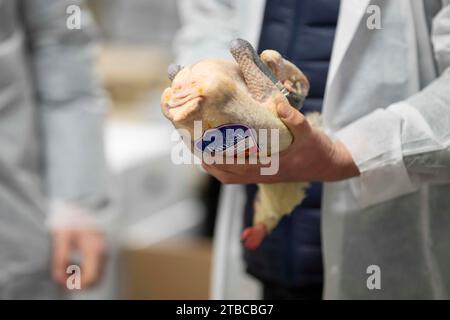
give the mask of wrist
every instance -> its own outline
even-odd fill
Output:
[[[359,169],[355,163],[351,154],[345,146],[344,144],[337,140],[334,144],[334,159],[333,161],[335,169],[335,173],[332,181],[336,181],[343,180],[355,177],[360,175]]]
[[[73,202],[64,200],[56,200],[54,199],[50,201],[48,216],[47,215],[46,224],[50,230],[73,229],[97,229],[97,223],[94,215],[90,210],[79,205]]]

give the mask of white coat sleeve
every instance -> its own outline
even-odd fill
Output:
[[[336,133],[336,137],[347,147],[360,171],[361,175],[350,180],[352,190],[362,206],[368,206],[389,200],[417,190],[423,184],[438,182],[450,182],[450,6],[446,5],[434,19],[432,40],[434,45],[435,55],[441,75],[427,87],[420,92],[405,100],[375,111],[348,125]]]
[[[102,132],[102,124],[106,106],[106,99],[98,78],[95,73],[94,55],[95,49],[93,26],[87,9],[82,6],[82,1],[66,0],[23,0],[20,5],[30,51],[30,66],[33,72],[39,118],[43,143],[43,156],[47,194],[50,199],[59,203],[65,202],[96,210],[107,203]],[[70,14],[66,9],[72,5],[80,6],[81,10],[81,29],[71,29],[66,25]]]
[[[175,38],[174,43],[174,50],[177,63],[184,65],[193,63],[205,58],[224,58],[229,59],[228,46],[230,41],[238,35],[237,24],[237,11],[235,1],[227,0],[178,0],[179,13],[182,26]]]

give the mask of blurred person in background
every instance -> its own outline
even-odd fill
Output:
[[[339,0],[322,1],[310,0],[267,0],[264,7],[261,1],[255,6],[255,1],[240,3],[233,1],[219,1],[192,0],[179,2],[183,26],[177,38],[175,45],[178,62],[182,64],[190,64],[203,58],[220,57],[229,59],[228,48],[230,40],[239,37],[250,40],[259,52],[268,49],[276,50],[302,70],[309,79],[311,86],[310,93],[301,112],[321,112],[339,8]],[[278,225],[256,250],[243,249],[247,271],[263,283],[263,298],[268,299],[320,299],[322,295],[323,276],[320,227],[320,214],[322,185],[314,182],[307,191],[307,198],[293,210],[292,214],[284,217]],[[255,184],[245,185],[244,228],[253,225],[253,206],[257,188]],[[264,10],[261,23],[253,30],[249,30],[248,25],[240,26],[243,13],[253,6]],[[258,11],[251,13],[247,18],[257,20]]]
[[[65,12],[70,5],[81,5],[81,1],[43,0],[0,0],[0,299],[47,299],[60,298],[68,276],[67,267],[73,263],[79,264],[81,271],[81,289],[92,285],[100,275],[105,247],[104,238],[94,214],[107,204],[104,181],[104,165],[102,139],[102,122],[105,109],[105,101],[100,84],[94,73],[94,42],[90,17],[82,7],[81,29],[69,29],[67,23],[69,15]]]

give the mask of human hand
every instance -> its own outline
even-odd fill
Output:
[[[53,252],[52,265],[52,276],[56,282],[65,287],[67,279],[70,275],[66,273],[67,267],[73,263],[71,259],[74,253],[78,254],[80,258],[81,281],[81,288],[87,288],[93,285],[100,277],[103,267],[105,251],[104,235],[95,229],[84,229],[63,227],[52,231]]]
[[[293,142],[289,147],[278,154],[279,170],[273,175],[261,175],[261,168],[269,165],[255,164],[202,164],[204,169],[223,183],[231,184],[267,183],[290,182],[331,181],[343,180],[359,175],[359,171],[349,152],[341,142],[335,142],[323,132],[311,126],[305,117],[297,110],[286,103],[282,103],[277,106],[278,115],[291,132],[293,136]]]
[[[47,222],[51,232],[53,251],[51,269],[54,280],[62,286],[66,287],[67,278],[71,275],[66,272],[69,265],[74,264],[74,254],[79,261],[78,261],[81,272],[81,288],[87,288],[95,283],[100,277],[105,258],[105,238],[103,232],[100,231],[91,212],[75,204],[62,201],[55,201],[51,203],[50,215]]]

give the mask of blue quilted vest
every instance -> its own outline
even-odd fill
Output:
[[[259,51],[266,49],[275,49],[301,69],[310,80],[311,88],[302,112],[321,111],[338,14],[339,6],[339,0],[267,0],[260,40]],[[322,187],[320,183],[313,183],[307,192],[307,198],[298,206],[294,210],[291,216],[285,216],[271,234],[267,236],[259,248],[254,251],[245,250],[244,255],[247,266],[247,271],[262,281],[291,288],[315,285],[321,285],[323,280],[320,226],[320,211]],[[253,219],[253,205],[256,189],[255,185],[248,185],[246,189],[247,197],[244,219],[244,226],[251,226]]]

